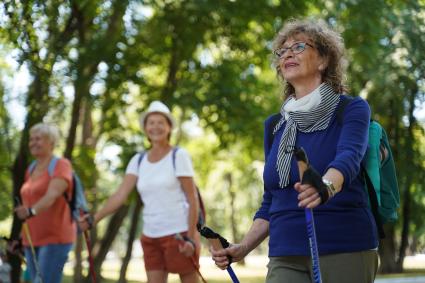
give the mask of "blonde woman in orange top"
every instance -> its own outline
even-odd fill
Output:
[[[71,216],[71,212],[64,195],[71,196],[73,185],[71,164],[68,160],[63,158],[57,159],[52,172],[47,171],[54,157],[53,150],[59,139],[59,131],[55,126],[39,122],[30,129],[29,149],[31,154],[35,159],[34,166],[27,170],[25,180],[20,192],[22,204],[15,208],[16,215],[28,224],[30,238],[35,249],[35,259],[33,256],[27,235],[23,232],[23,241],[28,269],[33,283],[59,283],[62,279],[63,268],[76,237],[76,225]]]

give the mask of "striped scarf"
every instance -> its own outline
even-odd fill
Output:
[[[282,105],[281,110],[282,117],[273,130],[274,135],[280,128],[286,120],[286,125],[279,144],[276,166],[279,176],[279,187],[284,188],[289,184],[290,168],[293,150],[296,144],[296,138],[297,130],[304,133],[308,133],[323,130],[327,128],[335,109],[339,102],[340,97],[328,84],[324,83],[318,88],[321,96],[321,102],[311,110],[303,112],[299,111],[287,112],[284,111],[285,106],[293,97],[288,98]]]

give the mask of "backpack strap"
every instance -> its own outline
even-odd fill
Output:
[[[58,160],[60,159],[55,156],[53,156],[49,164],[48,169],[48,173],[50,177],[52,177]]]
[[[175,171],[176,169],[176,153],[179,148],[180,147],[177,146],[173,147],[172,151],[172,155],[173,167]]]
[[[361,172],[363,175],[365,180],[369,198],[370,203],[370,207],[375,220],[378,232],[380,239],[384,239],[385,238],[385,234],[383,226],[383,224],[379,215],[377,194],[374,189],[374,187],[370,178],[367,172],[363,166],[361,166]]]
[[[138,168],[139,168],[142,161],[146,153],[146,151],[143,151],[139,153],[138,161],[137,165],[138,163]]]
[[[55,156],[53,156],[49,163],[48,168],[48,174],[50,177],[53,176],[54,171],[58,160],[59,160],[59,158]],[[32,174],[37,164],[37,160],[33,160],[30,164],[28,168],[29,174]]]
[[[337,107],[336,114],[336,118],[339,125],[343,125],[344,112],[347,105],[351,103],[354,99],[355,98],[349,95],[345,95],[345,98],[347,99],[340,99],[340,102],[338,106]]]
[[[37,163],[36,159],[35,161],[34,159],[30,164],[28,168],[28,171],[30,175],[31,175],[34,170]]]
[[[268,142],[269,148],[272,146],[274,138],[274,134],[273,131],[275,127],[282,117],[281,113],[275,113],[277,114],[273,114],[270,119],[270,123],[268,124],[267,133]]]
[[[172,152],[172,157],[174,171],[176,168],[176,153],[179,148],[179,147],[175,146],[177,147],[173,147]],[[146,153],[145,151],[139,153],[138,162],[138,167],[140,167],[140,165]]]

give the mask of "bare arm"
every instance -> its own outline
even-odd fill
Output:
[[[192,177],[178,177],[179,180],[181,184],[183,190],[186,196],[187,200],[189,204],[189,216],[188,221],[189,225],[188,236],[189,238],[194,239],[194,238],[196,231],[196,226],[198,214],[198,199],[196,191],[196,188]]]
[[[237,244],[231,244],[228,248],[216,251],[210,248],[211,253],[216,264],[219,268],[224,269],[229,265],[229,261],[227,256],[231,256],[234,263],[241,260],[261,243],[269,234],[269,222],[263,219],[257,218],[253,223],[250,229],[245,236],[241,243]]]
[[[64,179],[60,178],[53,178],[49,183],[47,191],[41,199],[35,203],[32,207],[36,212],[37,214],[48,209],[56,200],[59,197],[63,196],[64,192],[68,189],[68,183]],[[20,219],[27,219],[30,215],[27,207],[20,205],[15,210],[17,214]]]
[[[116,211],[127,199],[130,193],[134,188],[136,184],[138,177],[134,175],[130,174],[125,174],[124,178],[117,191],[109,197],[106,203],[94,216],[94,225],[108,215]]]
[[[265,238],[269,235],[269,221],[260,218],[256,218],[258,219],[255,219],[250,229],[243,239],[240,244],[245,246],[246,252],[245,256],[263,242]]]

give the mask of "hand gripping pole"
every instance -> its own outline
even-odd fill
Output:
[[[40,266],[38,261],[36,252],[33,244],[29,227],[25,220],[23,220],[22,225],[23,230],[29,244],[32,256],[34,266],[36,271],[36,275],[39,279],[39,281],[40,283],[44,283],[43,277],[41,273]],[[21,202],[19,198],[17,197],[15,197],[16,206],[22,205],[21,204]]]
[[[305,208],[305,215],[309,242],[310,250],[312,261],[312,266],[314,283],[322,283],[320,268],[318,249],[314,223],[313,210],[309,208]],[[299,170],[300,180],[303,180],[303,176],[304,172],[308,169],[309,165],[308,159],[306,154],[303,148],[294,148],[294,154],[296,158]]]
[[[88,230],[86,230],[81,233],[86,244],[88,254],[89,268],[89,272],[93,283],[96,283],[97,281],[96,273],[94,267],[94,262],[92,252],[91,240],[90,235]],[[93,224],[93,219],[91,215],[90,214],[87,220],[89,223],[89,227],[91,228]],[[80,216],[82,216],[86,214],[88,214],[88,212],[81,209],[80,210]]]
[[[220,235],[209,228],[205,226],[202,227],[199,225],[197,226],[198,230],[203,237],[207,238],[210,244],[213,248],[214,250],[218,250],[227,248],[230,245],[228,241]],[[226,269],[229,274],[231,278],[233,283],[238,283],[240,282],[237,277],[230,265],[230,263],[229,264]],[[231,258],[229,256],[229,263],[230,261],[231,263]]]

